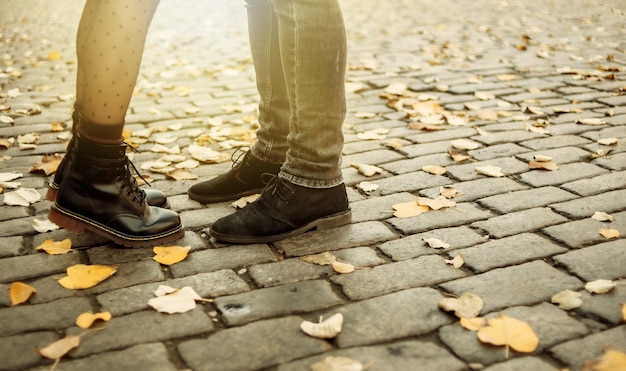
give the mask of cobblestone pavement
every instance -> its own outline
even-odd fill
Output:
[[[0,205],[0,369],[49,369],[52,363],[34,351],[66,335],[85,332],[74,325],[77,315],[87,311],[110,311],[113,316],[104,329],[83,334],[80,345],[57,365],[60,370],[162,369],[235,370],[304,370],[331,355],[356,359],[370,370],[534,370],[581,369],[585,361],[599,357],[608,346],[626,353],[626,328],[620,306],[626,302],[626,242],[623,237],[605,238],[598,232],[602,227],[626,234],[626,22],[623,0],[454,1],[378,0],[342,0],[349,35],[348,112],[345,127],[344,172],[354,218],[349,226],[304,235],[272,244],[227,246],[208,239],[206,230],[215,220],[233,211],[229,203],[201,205],[187,199],[186,189],[198,180],[167,180],[164,174],[151,173],[154,188],[164,190],[186,224],[186,236],[175,244],[193,248],[186,260],[168,267],[152,261],[152,249],[121,249],[90,234],[74,235],[61,230],[37,234],[30,222],[45,219],[49,203],[41,200],[28,207]],[[247,41],[244,1],[198,0],[163,0],[150,32],[139,82],[127,121],[129,131],[170,129],[149,139],[177,136],[183,155],[201,134],[245,137],[254,125],[256,94]],[[22,187],[45,193],[48,177],[27,171],[46,154],[64,153],[68,130],[52,132],[52,122],[69,122],[76,66],[73,43],[82,4],[69,0],[4,0],[0,5],[0,73],[1,139],[35,132],[42,136],[36,149],[1,149],[0,173],[20,171]],[[537,351],[521,353],[481,343],[474,332],[463,329],[453,315],[438,308],[440,299],[471,292],[485,301],[480,316],[507,315],[529,323],[539,338]],[[183,314],[166,315],[155,311],[146,304],[159,284],[193,287],[202,297],[215,299]],[[116,275],[86,290],[66,290],[56,282],[70,265],[79,263],[119,265]],[[392,205],[422,197],[436,198],[444,186],[458,190],[454,206],[407,218],[393,217]],[[342,312],[344,319],[342,334],[330,341],[309,337],[298,328],[303,320],[315,321]],[[347,275],[304,261],[302,257],[328,251],[359,269]],[[28,303],[11,307],[7,290],[14,281],[26,282],[38,290]],[[58,241],[69,237],[77,251],[64,255],[47,255],[34,249],[47,239]],[[566,311],[551,303],[551,297],[565,289],[582,293],[582,307]],[[583,290],[586,282],[609,279],[619,284],[607,294],[592,295]],[[229,169],[229,161],[192,168],[202,181]],[[538,154],[549,156],[560,167],[555,171],[529,169],[529,162]],[[448,153],[459,139],[471,140],[476,148],[463,151],[470,159],[458,162]],[[145,142],[133,159],[137,166],[163,157]],[[362,176],[352,164],[376,165],[383,171],[371,177]],[[477,174],[476,166],[500,166],[503,177]],[[438,237],[450,246],[436,249],[426,246],[423,238]],[[442,165],[448,172],[437,176],[421,169],[427,165]],[[615,221],[603,222],[589,218],[597,211],[610,213]],[[458,269],[445,262],[460,253],[465,263]],[[365,192],[358,185],[365,181],[379,185],[377,191]],[[208,145],[230,155],[223,141]],[[598,139],[618,138],[617,145],[599,144]],[[438,121],[445,130],[427,130]]]

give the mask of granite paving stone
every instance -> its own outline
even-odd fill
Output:
[[[2,369],[11,370],[26,369],[27,367],[46,362],[35,350],[37,348],[43,348],[55,341],[59,338],[58,334],[53,331],[48,331],[44,332],[32,332],[10,336],[6,336],[0,337],[0,352],[4,355],[2,363]]]
[[[447,166],[455,163],[453,159],[447,154],[439,153],[437,154],[427,155],[414,158],[400,160],[388,163],[382,164],[378,166],[389,172],[395,174],[402,174],[411,172],[420,171],[425,166],[432,165]]]
[[[487,147],[482,148],[468,151],[468,154],[473,158],[479,161],[483,161],[493,159],[495,158],[510,157],[523,153],[530,152],[527,148],[522,147],[515,143],[504,143],[502,144],[494,144]]]
[[[7,308],[0,308],[0,327],[3,336],[14,335],[31,331],[49,330],[53,330],[70,326],[74,323],[79,314],[92,310],[92,306],[87,298],[66,298],[44,304],[16,306]]]
[[[553,347],[549,350],[555,357],[577,369],[581,369],[586,361],[600,357],[608,346],[622,353],[626,353],[626,325],[622,325],[602,332],[592,334],[582,338],[571,340]]]
[[[545,138],[535,139],[529,140],[519,143],[521,146],[529,148],[533,150],[540,151],[544,151],[550,149],[562,147],[578,146],[582,146],[591,142],[589,140],[575,135],[561,135],[557,136],[553,136]]]
[[[466,276],[463,272],[445,263],[445,259],[435,255],[427,255],[412,259],[378,266],[367,270],[360,270],[344,275],[332,276],[331,281],[341,287],[344,294],[353,300],[360,300],[409,288],[432,285]]]
[[[495,210],[499,213],[504,214],[547,205],[556,202],[566,201],[578,198],[579,197],[561,189],[551,186],[543,187],[517,191],[482,198],[477,202],[481,205],[491,210]]]
[[[190,253],[185,260],[170,267],[173,276],[177,278],[188,276],[199,273],[211,272],[226,269],[230,269],[278,260],[266,244],[260,244],[258,245],[252,245],[228,247],[204,250]]]
[[[223,371],[230,370],[234,371],[260,369],[331,350],[332,346],[328,342],[305,335],[300,329],[300,323],[304,320],[300,317],[290,316],[251,323],[247,325],[223,330],[203,339],[195,339],[182,342],[178,347],[178,351],[185,362],[194,370],[216,370]]]
[[[512,157],[505,157],[466,164],[448,166],[447,169],[451,176],[462,181],[467,181],[487,177],[476,172],[476,167],[493,166],[501,167],[501,172],[506,176],[527,172],[528,170],[528,164],[522,162]]]
[[[436,210],[431,210],[415,217],[405,218],[391,218],[387,222],[404,233],[410,234],[424,232],[430,230],[449,227],[459,226],[479,220],[487,219],[494,215],[490,212],[479,208],[471,203],[466,202],[462,203],[457,203],[455,207]]]
[[[331,307],[344,302],[336,295],[327,281],[317,280],[311,280],[256,290],[215,299],[215,304],[221,313],[224,320],[228,326],[237,326],[261,319],[272,317],[289,315],[314,311]]]
[[[553,225],[559,224],[567,222],[567,218],[555,213],[548,208],[534,208],[531,209],[519,211],[493,217],[483,221],[478,221],[471,224],[472,227],[479,228],[483,230],[492,237],[499,238],[521,233],[530,232]]]
[[[603,211],[609,213],[624,210],[626,209],[626,188],[624,189],[611,191],[596,195],[578,198],[577,199],[553,204],[549,205],[549,207],[563,215],[568,215],[575,219],[589,217],[597,211]]]
[[[561,187],[571,192],[584,196],[589,196],[620,188],[626,185],[626,171],[622,170],[599,176],[587,179],[582,179],[560,185]]]
[[[0,260],[0,282],[10,282],[38,277],[39,276],[65,272],[66,268],[72,265],[80,263],[80,259],[79,254],[73,253],[62,255],[51,256],[44,253],[37,253],[29,255],[11,257]]]
[[[393,176],[378,180],[375,183],[379,185],[379,191],[382,196],[402,192],[416,192],[423,188],[427,188],[449,184],[453,181],[446,177],[446,176],[430,174],[422,171]]]
[[[560,165],[558,170],[553,171],[535,170],[524,173],[520,175],[521,181],[534,187],[538,187],[552,185],[557,185],[581,179],[594,177],[608,173],[608,171],[592,164],[586,163],[572,163]]]
[[[407,192],[399,192],[380,197],[372,197],[364,200],[351,203],[350,206],[352,210],[352,223],[358,223],[368,221],[382,220],[387,219],[393,214],[394,210],[392,206],[399,203],[404,203],[416,200],[416,196]],[[380,182],[374,181],[373,183],[380,185]]]
[[[626,251],[626,245],[623,240],[613,240],[561,254],[554,257],[555,261],[562,265],[582,279],[588,282],[600,279],[616,279],[626,277],[626,268],[623,263],[623,258]],[[593,259],[594,264],[588,263]]]
[[[557,367],[539,358],[531,356],[524,356],[526,357],[515,358],[491,365],[491,366],[484,368],[485,371],[503,371],[524,370],[547,371],[556,371],[560,369]]]
[[[449,185],[457,190],[457,194],[452,200],[456,202],[461,202],[474,201],[486,197],[527,189],[527,186],[505,177],[501,177],[499,178],[484,178],[462,182],[453,183]],[[433,199],[437,197],[441,194],[441,187],[434,187],[426,189],[420,191],[420,194]]]
[[[567,252],[566,248],[561,247],[542,237],[532,233],[522,233],[512,236],[489,241],[476,246],[456,250],[453,254],[461,254],[464,260],[464,266],[470,267],[475,272],[484,272],[495,268],[524,263],[530,261],[552,256]]]
[[[626,152],[622,152],[617,154],[600,158],[594,160],[594,164],[601,166],[614,171],[621,171],[626,170]]]
[[[555,239],[562,242],[572,248],[579,248],[593,244],[605,242],[606,238],[599,234],[599,230],[602,228],[616,229],[620,232],[626,230],[626,212],[612,214],[615,220],[609,223],[597,221],[591,218],[587,218],[547,227],[542,229],[542,232]]]
[[[497,268],[479,275],[464,278],[440,284],[441,288],[456,295],[460,295],[466,292],[470,292],[482,298],[485,304],[481,313],[487,313],[513,306],[524,305],[531,305],[548,300],[555,294],[564,290],[576,290],[583,287],[583,283],[578,279],[556,269],[540,260],[503,268]],[[542,285],[536,285],[539,281]]]
[[[551,157],[553,162],[560,164],[576,162],[583,161],[589,158],[589,152],[586,151],[578,147],[562,147],[540,151],[535,151],[518,154],[516,157],[521,160],[526,162],[530,162],[534,156],[538,155],[542,155]]]
[[[592,318],[600,318],[614,325],[620,325],[624,320],[621,312],[622,306],[626,301],[626,289],[619,279],[617,282],[617,286],[607,293],[598,295],[599,294],[592,294],[584,290],[581,293],[582,306],[576,309],[576,311]]]

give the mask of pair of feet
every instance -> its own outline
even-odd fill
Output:
[[[273,164],[260,161],[249,151],[243,155],[243,160],[235,163],[230,171],[211,180],[199,183],[191,187],[188,191],[189,198],[204,204],[208,203],[233,200],[260,192],[260,197],[254,202],[230,215],[217,220],[210,228],[209,234],[218,240],[233,243],[267,243],[299,235],[311,229],[324,229],[348,224],[352,219],[344,183],[331,188],[316,189],[304,187],[290,182],[278,176],[281,164]]]
[[[77,232],[89,230],[110,239],[123,246],[134,247],[150,246],[170,242],[183,236],[184,229],[177,213],[167,209],[169,205],[166,196],[158,190],[140,190],[131,174],[132,164],[125,155],[126,145],[105,145],[92,142],[75,135],[68,148],[68,152],[59,167],[47,195],[48,200],[54,201],[49,213],[50,220],[67,229]],[[230,171],[211,180],[197,184],[189,189],[189,197],[202,203],[225,201],[261,192],[261,197],[247,207],[217,221],[210,227],[210,234],[221,241],[235,243],[252,243],[271,242],[298,235],[314,228],[322,229],[347,224],[352,219],[344,184],[326,189],[313,189],[299,186],[277,177],[281,164],[268,164],[257,159],[248,151],[241,162],[236,163]],[[262,180],[263,174],[274,175],[266,186]]]

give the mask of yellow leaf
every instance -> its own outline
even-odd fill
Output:
[[[168,179],[179,180],[193,180],[198,179],[198,175],[186,169],[174,169],[167,173],[166,176]]]
[[[56,51],[53,51],[49,53],[47,58],[49,59],[47,60],[54,61],[59,60],[61,59],[61,55],[60,53]]]
[[[93,265],[78,264],[67,268],[67,276],[59,280],[59,284],[68,289],[84,289],[92,287],[103,281],[113,275],[117,270],[117,266]]]
[[[484,303],[480,297],[471,293],[465,293],[457,298],[447,298],[441,299],[438,303],[438,307],[446,311],[453,311],[456,316],[460,318],[474,318],[478,316],[483,307]]]
[[[54,342],[42,349],[36,349],[37,353],[46,358],[51,359],[59,359],[73,349],[77,347],[80,343],[80,337],[75,335],[69,335],[69,336]]]
[[[23,303],[27,301],[31,297],[33,293],[36,293],[36,289],[29,285],[25,284],[21,282],[13,282],[9,289],[9,296],[11,301],[11,305],[18,305]]]
[[[532,352],[538,348],[539,340],[530,326],[526,323],[517,319],[500,314],[498,318],[491,318],[487,319],[488,325],[478,330],[477,334],[480,341],[494,345],[510,347],[519,352],[528,353]]]
[[[424,197],[417,197],[417,204],[421,206],[426,206],[434,210],[438,210],[444,208],[452,207],[456,206],[456,202],[449,200],[443,196],[440,196],[435,199],[431,199]]]
[[[334,271],[338,273],[345,274],[353,272],[356,269],[353,265],[336,261],[332,261],[334,262],[331,262],[331,266],[333,267]]]
[[[599,234],[608,239],[615,238],[619,238],[620,236],[620,232],[616,229],[599,228]]]
[[[65,254],[72,251],[72,243],[70,239],[65,239],[61,241],[57,242],[50,239],[47,239],[40,245],[35,250],[43,250],[47,253],[51,255],[56,255]]]
[[[558,169],[558,164],[552,161],[530,161],[529,164],[529,169],[540,169],[553,171]]]
[[[109,321],[112,317],[111,312],[102,312],[96,313],[86,312],[81,314],[80,314],[76,320],[76,325],[81,328],[86,329],[92,326],[96,320]]]
[[[461,326],[468,330],[473,331],[478,331],[478,330],[486,325],[485,319],[482,317],[476,317],[474,318],[460,318],[459,322]]]
[[[605,350],[604,355],[597,359],[585,362],[584,371],[609,371],[626,370],[626,354],[609,347]]]
[[[427,165],[422,167],[422,170],[428,173],[436,175],[442,175],[446,173],[447,171],[444,167],[437,165]]]
[[[418,205],[416,201],[410,201],[412,202],[401,203],[395,204],[392,206],[395,211],[393,215],[399,218],[406,218],[416,216],[426,212],[429,210],[429,206],[424,206]]]
[[[185,259],[188,255],[191,246],[171,246],[167,247],[163,246],[154,246],[153,251],[156,255],[152,258],[158,262],[165,265],[172,265],[181,261]]]

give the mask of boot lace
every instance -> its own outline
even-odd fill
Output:
[[[126,148],[130,148],[137,153],[141,153],[138,149],[127,143],[122,144],[124,160],[120,164],[118,176],[122,183],[122,189],[126,189],[127,196],[132,196],[135,202],[141,205],[145,202],[146,195],[144,190],[140,188],[133,174],[135,174],[146,184],[150,185],[146,179],[142,177],[142,176],[132,161],[125,154]]]
[[[239,146],[241,147],[237,147],[231,156],[231,160],[233,163],[231,167],[234,171],[238,169],[243,165],[243,161],[245,157],[245,155],[249,152],[250,148],[249,146]]]
[[[288,199],[286,195],[291,194],[295,192],[288,182],[281,178],[276,175],[268,173],[264,173],[262,176],[263,181],[267,183],[262,193],[269,192],[272,196],[276,196],[284,202],[288,204]]]

